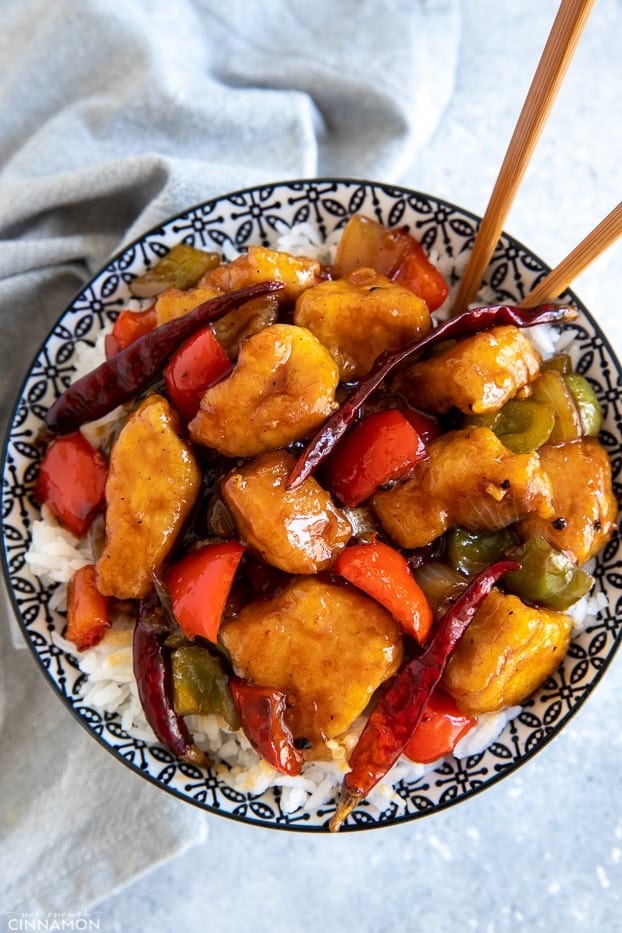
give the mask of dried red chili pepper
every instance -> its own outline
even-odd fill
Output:
[[[75,430],[85,423],[97,419],[136,395],[139,390],[148,386],[180,344],[194,333],[198,328],[218,319],[237,306],[256,297],[282,289],[283,282],[269,281],[228,293],[203,303],[187,314],[169,321],[139,338],[68,387],[47,412],[45,422],[50,430],[65,433]]]
[[[438,685],[448,660],[483,600],[501,576],[508,571],[517,569],[516,562],[507,560],[495,563],[477,575],[439,622],[423,654],[407,663],[393,679],[374,707],[350,758],[350,770],[344,779],[341,795],[329,825],[330,831],[337,831],[347,817],[387,773],[403,751],[419,722],[434,688]]]
[[[299,457],[286,485],[287,490],[297,488],[327,457],[356,418],[362,405],[379,385],[399,366],[416,353],[444,340],[460,338],[495,326],[512,325],[523,328],[540,324],[570,320],[576,317],[576,311],[571,307],[556,303],[547,303],[532,309],[524,309],[513,306],[487,306],[471,309],[445,322],[424,337],[398,350],[385,352],[378,357],[370,373],[358,383],[350,395],[333,414],[327,419]]]
[[[155,591],[140,601],[133,639],[133,665],[139,696],[146,718],[157,737],[175,756],[193,764],[205,767],[209,766],[209,761],[202,751],[196,746],[182,717],[178,715],[173,706],[172,673],[169,653],[164,643],[173,630],[165,609]]]
[[[229,682],[230,690],[244,730],[249,740],[258,753],[273,767],[280,772],[292,776],[298,775],[302,769],[303,757],[301,753],[295,746],[291,731],[284,721],[286,706],[286,698],[282,691],[269,687],[248,683],[236,677],[232,677]]]

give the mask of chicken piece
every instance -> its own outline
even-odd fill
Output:
[[[516,596],[503,594],[494,588],[484,600],[447,665],[441,684],[454,698],[464,712],[474,715],[500,710],[505,707],[522,703],[552,672],[561,662],[568,649],[572,624],[572,617],[560,612],[527,606]]]
[[[106,488],[106,534],[104,550],[96,564],[97,586],[101,594],[122,599],[137,599],[146,596],[153,586],[152,573],[159,572],[198,494],[201,483],[200,471],[188,446],[179,435],[180,427],[177,417],[167,400],[158,395],[150,395],[130,416],[112,449]]]
[[[232,360],[237,356],[240,341],[267,326],[276,322],[279,311],[278,299],[273,295],[266,295],[246,302],[226,314],[211,325],[217,338]],[[157,326],[189,313],[203,303],[224,293],[215,288],[201,287],[184,291],[174,288],[168,289],[159,296],[155,304]]]
[[[540,369],[541,358],[531,343],[516,326],[500,326],[473,335],[459,341],[454,345],[425,360],[416,363],[398,375],[394,383],[394,388],[405,395],[417,407],[438,414],[443,414],[456,407],[466,414],[479,414],[498,410],[507,401],[536,378]]]
[[[227,292],[267,281],[276,281],[283,282],[285,286],[277,295],[280,303],[294,302],[300,293],[316,284],[320,277],[320,263],[316,260],[258,246],[250,246],[247,253],[206,273],[199,282],[199,286],[214,288]]]
[[[177,288],[170,288],[160,294],[156,300],[155,305],[156,318],[158,326],[189,313],[201,304],[222,294],[221,290],[210,287],[198,287],[185,290],[181,290]]]
[[[291,574],[311,574],[330,567],[352,535],[350,523],[334,504],[329,494],[311,476],[295,489],[286,491],[285,484],[296,461],[286,451],[276,451],[262,456],[231,472],[222,483],[222,495],[233,516],[240,537],[269,563]]]
[[[224,622],[220,630],[220,639],[231,657],[236,674],[253,683],[279,689],[287,695],[286,719],[295,740],[305,739],[312,743],[310,757],[330,757],[323,741],[343,734],[363,711],[375,690],[397,671],[402,659],[402,638],[398,626],[389,613],[373,600],[352,588],[323,582],[313,577],[296,578],[277,598],[250,603],[242,609],[236,619]]]
[[[226,378],[207,389],[202,399],[199,411],[188,427],[192,438],[198,443],[215,449],[229,457],[249,457],[284,446],[309,435],[336,409],[335,392],[339,379],[337,368],[328,352],[308,330],[291,325],[275,324],[262,330],[241,344],[236,365]]]
[[[539,451],[542,466],[551,483],[553,494],[553,517],[530,514],[519,523],[517,529],[521,539],[526,540],[534,535],[542,535],[552,546],[567,553],[580,565],[598,553],[613,533],[618,511],[618,505],[612,488],[611,467],[607,452],[595,437],[586,437],[580,440],[558,446],[546,445]]]
[[[429,458],[417,465],[408,481],[389,490],[376,492],[370,502],[386,531],[401,547],[412,548],[426,545],[455,524],[472,531],[490,531],[503,528],[534,511],[546,519],[553,515],[551,484],[543,470],[537,453],[516,454],[507,449],[490,429],[481,426],[445,433],[428,445]]]
[[[394,283],[372,269],[364,268],[354,272],[344,279],[323,282],[302,294],[295,305],[294,322],[309,328],[328,349],[339,367],[342,382],[360,378],[368,373],[378,355],[386,349],[398,349],[426,335],[431,328],[431,319],[426,303],[409,289]]]

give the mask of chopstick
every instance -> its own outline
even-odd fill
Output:
[[[454,315],[465,309],[475,296],[499,239],[506,217],[540,135],[595,0],[562,0],[519,117],[485,213],[479,228],[469,260],[461,281],[453,310]]]
[[[553,300],[565,291],[574,279],[579,274],[622,235],[622,201],[552,270],[548,273],[520,303],[519,307],[526,308]]]

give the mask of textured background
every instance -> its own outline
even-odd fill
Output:
[[[91,909],[101,931],[236,931],[250,928],[277,933],[315,931],[485,931],[618,931],[622,924],[622,825],[620,696],[622,692],[622,659],[618,657],[601,685],[561,735],[526,766],[477,798],[409,826],[339,837],[308,837],[246,827],[210,816],[207,839]],[[620,117],[622,6],[619,0],[598,0],[549,122],[505,228],[554,266],[621,197],[622,121]],[[557,6],[552,0],[509,0],[462,0],[460,44],[453,96],[432,139],[420,148],[411,163],[378,180],[408,184],[482,214]],[[574,283],[575,288],[622,356],[622,317],[617,290],[622,254],[619,244]],[[150,819],[157,823],[158,793],[153,792]],[[54,295],[47,293],[49,319],[53,320]],[[187,806],[179,804],[180,821],[188,819]],[[357,42],[357,21],[353,18],[351,42]],[[93,759],[107,755],[93,743]],[[59,285],[58,308],[68,289]],[[5,330],[4,360],[11,335]],[[20,346],[25,362],[32,354]]]
[[[158,929],[235,931],[251,927],[273,931],[478,931],[619,931],[622,924],[622,825],[620,696],[622,689],[622,658],[618,657],[600,686],[562,734],[524,768],[466,804],[402,828],[338,838],[299,838],[210,819],[208,841],[95,909],[105,929]],[[596,5],[505,228],[553,266],[618,202],[622,190],[621,5],[617,0],[601,0]],[[482,214],[558,4],[536,0],[500,4],[493,0],[463,0],[460,51],[454,95],[437,132],[399,181],[458,203]],[[574,288],[604,328],[618,354],[622,356],[622,316],[616,281],[622,270],[620,242],[574,283]]]

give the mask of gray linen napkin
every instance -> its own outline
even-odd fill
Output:
[[[0,16],[0,199],[0,416],[6,425],[15,392],[42,338],[81,284],[124,242],[187,206],[247,185],[314,175],[343,175],[398,181],[433,132],[453,87],[459,28],[458,0],[266,0],[261,4],[204,0],[156,0],[117,4],[97,0],[4,0]],[[0,606],[0,909],[6,911],[83,911],[133,878],[205,838],[206,816],[127,772],[80,728],[47,686],[16,627],[10,639],[10,606]]]

